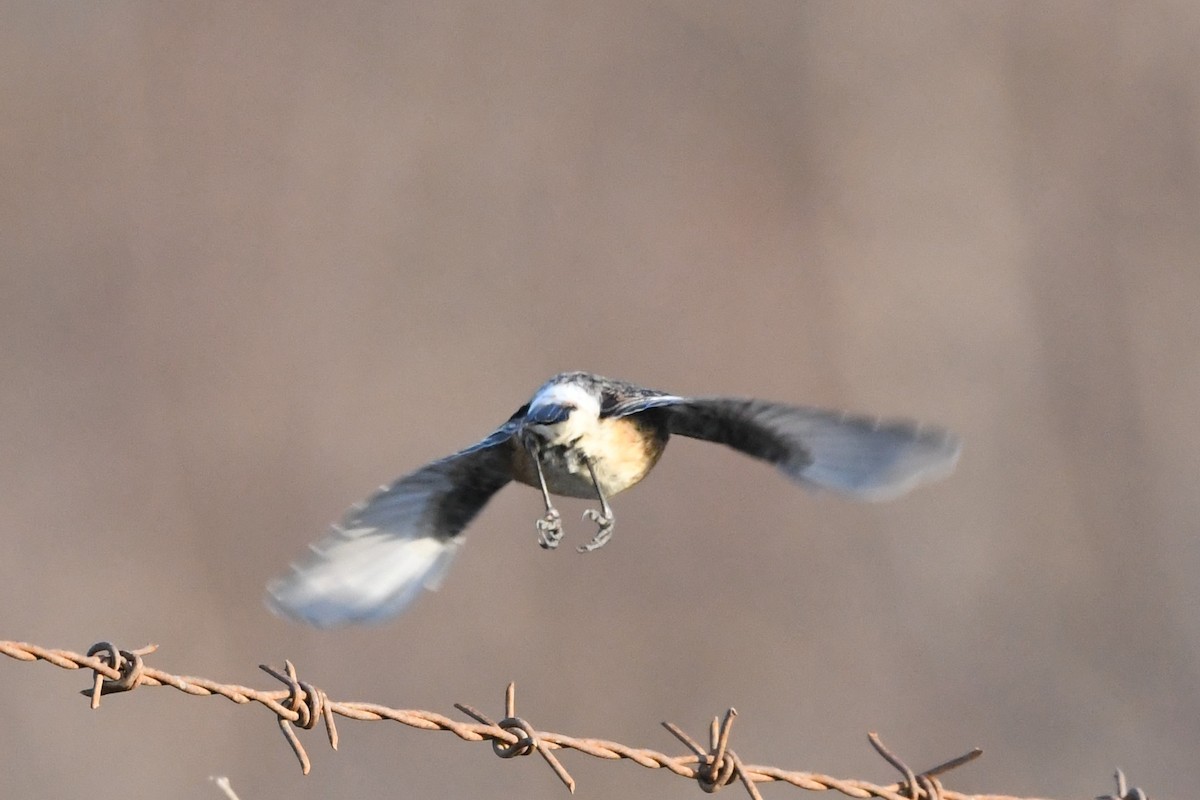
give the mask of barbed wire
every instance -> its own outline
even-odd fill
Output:
[[[373,703],[332,701],[324,691],[299,678],[295,665],[285,659],[283,671],[264,664],[260,668],[285,685],[284,689],[262,690],[191,676],[177,675],[145,665],[143,657],[156,651],[156,644],[130,651],[102,641],[92,646],[85,654],[0,639],[0,653],[22,662],[44,661],[67,670],[86,669],[93,671],[92,687],[80,693],[91,698],[91,708],[98,709],[102,695],[129,691],[142,686],[168,686],[191,696],[220,696],[240,705],[258,703],[273,712],[305,775],[312,769],[309,757],[293,726],[309,731],[322,721],[332,749],[339,748],[335,717],[366,721],[390,720],[420,730],[445,730],[465,741],[490,741],[495,754],[506,759],[538,752],[572,794],[576,783],[553,752],[568,749],[606,760],[629,760],[649,769],[661,769],[697,782],[709,794],[738,781],[754,800],[762,800],[756,784],[778,782],[813,791],[836,791],[848,797],[893,800],[1036,800],[1002,795],[968,795],[945,789],[938,777],[982,755],[980,748],[918,773],[884,745],[876,733],[867,734],[872,747],[903,777],[897,783],[881,786],[870,782],[745,763],[729,745],[736,710],[730,707],[722,718],[714,717],[709,727],[709,744],[705,748],[672,722],[662,723],[691,753],[674,757],[652,749],[633,747],[616,742],[537,730],[515,712],[515,684],[509,683],[505,696],[505,716],[497,722],[471,706],[456,703],[454,707],[475,721],[466,723],[432,711],[396,709]],[[1124,774],[1117,772],[1117,795],[1106,795],[1096,800],[1149,800],[1140,788],[1127,789]]]

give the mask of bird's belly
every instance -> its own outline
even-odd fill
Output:
[[[582,498],[595,498],[597,494],[595,486],[585,466],[584,472],[574,472],[567,470],[560,470],[543,464],[543,472],[545,476],[548,490],[554,495]],[[611,496],[623,490],[633,483],[622,484],[608,479],[597,465],[597,477],[606,496]]]
[[[540,460],[547,488],[554,495],[594,499],[598,493],[586,460],[590,460],[601,490],[610,497],[640,482],[659,459],[666,436],[643,434],[632,426],[604,426],[601,430],[605,435],[590,437],[585,441],[542,448]],[[540,489],[537,472],[532,457],[524,447],[517,445],[514,450],[514,475],[519,481]]]
[[[548,491],[554,495],[583,498],[595,498],[597,494],[596,486],[586,464],[577,452],[564,452],[563,448],[549,448],[541,452],[541,467]],[[593,458],[593,465],[600,487],[606,496],[612,496],[630,487],[640,481],[648,469],[613,469],[610,462],[602,458]],[[531,456],[522,448],[516,454],[517,467],[515,474],[518,480],[536,488],[541,488]]]

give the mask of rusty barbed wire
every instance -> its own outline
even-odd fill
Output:
[[[633,747],[612,741],[539,731],[515,712],[515,684],[507,685],[504,716],[498,723],[469,705],[454,705],[475,722],[458,721],[435,712],[389,708],[375,703],[332,701],[324,691],[299,678],[295,665],[285,659],[283,671],[264,664],[259,667],[287,687],[275,690],[263,690],[191,676],[176,675],[145,665],[143,657],[157,651],[154,644],[130,652],[103,640],[89,648],[86,655],[17,641],[0,640],[0,653],[22,662],[44,661],[67,670],[88,669],[94,673],[93,685],[80,693],[91,698],[91,708],[98,708],[102,695],[131,691],[141,686],[168,686],[192,696],[220,696],[240,705],[258,703],[271,711],[306,775],[312,763],[293,725],[308,731],[323,722],[331,748],[339,748],[335,716],[364,721],[390,720],[416,729],[448,731],[465,741],[490,741],[497,756],[507,759],[538,752],[572,794],[576,783],[552,751],[569,749],[605,760],[628,760],[649,769],[661,769],[697,782],[704,791],[713,794],[736,780],[754,800],[763,800],[756,784],[777,782],[812,791],[836,791],[848,797],[893,800],[1037,800],[1003,795],[969,795],[945,789],[937,777],[982,755],[978,748],[918,774],[886,747],[874,732],[867,737],[877,753],[904,776],[898,783],[882,786],[863,780],[835,778],[817,773],[787,770],[771,766],[746,764],[729,746],[736,710],[730,707],[722,720],[714,716],[709,727],[709,745],[706,749],[670,721],[661,724],[692,752],[674,757],[652,749]],[[1117,771],[1117,797],[1107,796],[1103,800],[1148,800],[1142,789],[1126,790],[1124,775]]]

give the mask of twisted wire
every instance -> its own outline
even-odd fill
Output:
[[[374,703],[331,700],[324,691],[300,679],[294,665],[286,660],[283,671],[264,664],[259,667],[286,686],[282,689],[263,690],[192,676],[177,675],[144,664],[144,657],[157,649],[152,645],[128,652],[108,642],[99,642],[83,654],[16,641],[0,640],[0,653],[22,662],[44,661],[67,670],[86,669],[95,673],[92,688],[83,691],[96,709],[102,695],[129,691],[144,686],[168,686],[191,696],[220,696],[240,705],[259,703],[275,714],[281,730],[307,775],[312,764],[293,726],[306,730],[324,724],[331,747],[336,751],[339,740],[334,716],[359,721],[390,720],[418,730],[445,731],[469,742],[489,741],[498,757],[507,758],[538,753],[572,793],[576,783],[552,751],[571,750],[604,760],[629,760],[645,768],[660,769],[697,782],[706,793],[739,782],[754,800],[762,800],[756,784],[777,782],[812,791],[836,791],[848,797],[893,800],[1037,800],[1003,795],[969,795],[945,789],[937,776],[976,758],[983,752],[977,749],[921,773],[915,772],[885,746],[873,732],[869,737],[872,747],[902,775],[901,781],[884,787],[867,781],[746,763],[729,746],[736,711],[730,708],[722,721],[714,717],[709,728],[709,747],[703,747],[671,722],[662,723],[691,753],[677,756],[607,740],[540,731],[516,714],[514,684],[506,690],[504,717],[498,722],[472,707],[457,703],[455,707],[475,721],[459,721],[433,711],[398,709]],[[1141,789],[1126,790],[1122,774],[1117,796],[1145,800]]]

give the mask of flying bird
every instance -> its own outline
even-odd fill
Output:
[[[397,479],[349,511],[299,564],[267,587],[267,605],[279,614],[321,627],[378,621],[404,610],[425,588],[437,588],[463,540],[465,528],[496,492],[514,480],[540,490],[546,513],[535,522],[540,546],[554,550],[563,538],[562,520],[551,495],[594,499],[599,505],[583,514],[597,525],[593,538],[577,549],[591,553],[612,538],[615,518],[609,499],[641,481],[659,460],[671,434],[722,444],[771,464],[800,485],[834,490],[860,500],[875,501],[896,497],[920,483],[944,477],[952,470],[961,448],[956,437],[940,429],[752,399],[678,396],[583,372],[565,372],[550,379],[502,425],[479,442]]]

